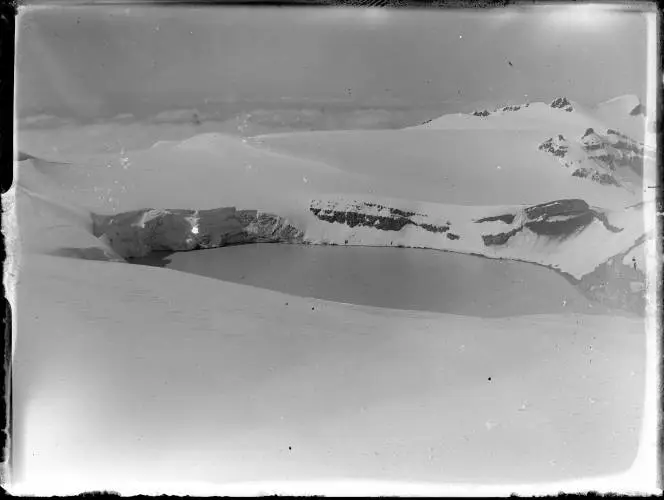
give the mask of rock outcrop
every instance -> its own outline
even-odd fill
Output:
[[[285,219],[276,215],[252,210],[237,210],[233,206],[210,210],[196,210],[176,209],[170,210],[144,209],[113,215],[103,215],[93,214],[93,234],[98,237],[117,254],[123,258],[142,257],[154,251],[185,251],[220,247],[233,244],[261,242],[304,242],[303,232],[294,227]]]
[[[597,169],[586,167],[581,167],[576,169],[572,172],[572,176],[583,178],[586,178],[595,182],[603,185],[607,185],[620,186],[620,183],[616,180],[614,176],[608,173],[599,171]]]
[[[557,137],[548,139],[539,145],[538,150],[546,152],[558,158],[565,158],[568,152],[569,148],[569,143],[561,133]]]
[[[589,127],[582,136],[578,139],[578,143],[573,143],[561,135],[547,139],[539,145],[538,149],[553,156],[566,168],[573,167],[572,176],[584,178],[603,185],[621,186],[626,172],[618,170],[622,167],[627,167],[637,174],[642,176],[644,161],[649,158],[654,159],[654,153],[646,150],[644,145],[613,129],[607,129],[605,135]],[[576,148],[572,156],[572,146]]]
[[[588,128],[583,135],[580,140],[581,143],[585,150],[595,150],[601,148],[603,145],[603,141],[599,134],[596,133],[593,128]]]
[[[525,108],[529,106],[528,102],[527,104],[517,105],[508,105],[501,107],[497,108],[496,111],[505,112],[510,112],[519,111],[522,107]]]
[[[344,224],[350,227],[363,226],[385,231],[399,231],[409,224],[433,233],[446,233],[452,225],[448,222],[444,224],[435,224],[424,222],[426,215],[368,202],[356,202],[349,205],[342,205],[329,202],[313,201],[310,206],[310,210],[318,219],[326,222]],[[451,236],[449,239],[459,239]]]
[[[628,167],[638,174],[642,176],[645,161],[649,159],[654,161],[656,152],[646,149],[645,145],[614,129],[608,129],[604,138],[604,147],[606,154],[610,156],[612,164],[617,167],[624,166]]]
[[[550,107],[556,109],[561,109],[567,112],[572,112],[574,109],[571,102],[565,97],[558,97],[551,102]]]
[[[610,232],[619,232],[623,230],[611,225],[603,213],[589,207],[585,201],[578,199],[565,199],[532,206],[524,209],[519,214],[506,214],[479,219],[474,222],[481,223],[500,221],[511,226],[508,230],[492,234],[482,234],[483,241],[486,246],[497,246],[506,244],[513,236],[527,229],[538,235],[559,239],[564,239],[582,231],[595,220],[600,221]]]

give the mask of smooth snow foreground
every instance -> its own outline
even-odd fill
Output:
[[[412,166],[423,177],[406,181],[388,155],[380,156],[379,132],[361,133],[337,151],[346,158],[308,152],[311,133],[262,139],[264,146],[216,135],[118,156],[79,157],[60,163],[30,159],[17,163],[18,185],[14,197],[19,235],[12,252],[18,269],[15,285],[13,479],[29,492],[44,484],[86,489],[160,488],[179,483],[224,484],[263,481],[381,480],[438,483],[515,484],[571,480],[626,471],[636,457],[642,424],[646,352],[643,317],[569,314],[488,318],[364,307],[299,297],[163,269],[114,262],[110,248],[92,234],[91,213],[110,214],[149,207],[199,210],[226,206],[275,212],[320,239],[349,237],[309,212],[311,200],[389,200],[398,196],[417,206],[448,203],[446,216],[472,224],[464,214],[488,215],[486,203],[494,215],[507,206],[546,202],[588,192],[587,203],[621,211],[634,202],[635,194],[571,177],[560,165],[535,151],[532,164],[515,157],[501,169],[490,168],[495,180],[505,172],[512,180],[488,181],[489,163],[480,163],[478,175],[470,172],[475,165],[443,162],[433,149],[435,130],[385,132],[382,147],[398,139],[405,148],[412,137]],[[616,252],[629,252],[643,231],[630,229],[624,239],[611,240]],[[517,182],[521,174],[545,179],[532,191]],[[458,180],[455,191],[442,181],[441,164]],[[373,230],[365,244],[385,244]],[[544,168],[535,176],[527,169]]]
[[[605,316],[563,315],[491,319],[367,308],[305,299],[162,269],[32,255],[24,258],[17,296],[18,331],[14,362],[16,472],[25,481],[95,481],[120,489],[125,481],[201,481],[226,484],[233,481],[345,478],[443,482],[514,483],[549,481],[620,472],[630,466],[637,449],[644,392],[644,323],[636,319]]]

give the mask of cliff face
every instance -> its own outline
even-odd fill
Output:
[[[576,237],[593,223],[598,230],[597,221],[610,233],[621,233],[624,229],[611,224],[605,214],[580,199],[563,199],[531,206],[506,208],[505,212],[478,219],[460,217],[456,212],[452,218],[461,230],[454,231],[453,222],[441,216],[443,209],[434,216],[425,208],[415,210],[366,201],[334,200],[312,200],[308,210],[317,219],[331,225],[343,225],[349,228],[369,228],[375,230],[375,237],[362,231],[363,244],[387,243],[381,239],[380,232],[399,232],[408,226],[422,230],[408,233],[409,240],[400,242],[398,246],[417,246],[490,255],[497,250],[517,249],[516,257],[556,268],[558,264],[539,255],[535,246],[532,254],[519,254],[520,240],[515,243],[510,241],[514,236],[526,231],[542,239],[546,246],[575,244]],[[185,251],[221,247],[228,245],[260,242],[309,243],[317,241],[315,236],[309,236],[280,216],[255,210],[238,210],[232,206],[208,210],[165,210],[145,209],[113,215],[93,215],[93,232],[105,245],[111,255],[120,258],[144,257],[153,251]],[[641,312],[645,303],[645,273],[632,262],[631,249],[604,262],[599,261],[593,272],[584,275],[564,273],[588,297],[612,307]],[[85,253],[85,258],[108,260],[108,256],[97,251]],[[353,231],[340,233],[338,245]],[[533,242],[526,238],[526,246]]]
[[[352,204],[342,206],[334,203],[315,200],[311,202],[309,210],[319,219],[326,222],[344,224],[352,228],[358,226],[369,227],[385,231],[399,231],[409,225],[421,228],[432,233],[447,233],[448,240],[456,240],[461,237],[453,233],[448,233],[451,227],[449,221],[444,224],[434,224],[426,222],[426,215],[368,202],[356,202]]]
[[[479,223],[491,222],[499,220],[511,226],[509,230],[492,234],[483,234],[482,238],[485,246],[497,246],[506,244],[513,236],[527,229],[538,235],[558,239],[565,239],[582,231],[595,220],[599,220],[608,231],[619,232],[623,230],[611,225],[604,214],[589,207],[585,201],[577,199],[566,199],[532,206],[524,209],[521,213],[500,215],[479,219],[474,222]]]
[[[607,231],[614,233],[622,232],[623,228],[612,226],[603,212],[589,207],[585,201],[576,199],[556,201],[529,207],[518,213],[509,213],[476,220],[478,224],[499,221],[511,227],[498,233],[481,235],[486,246],[501,246],[507,244],[512,237],[527,229],[538,235],[554,239],[566,239],[585,230],[593,221],[599,221]],[[601,263],[591,272],[577,278],[564,274],[584,295],[593,301],[607,306],[632,312],[641,315],[645,314],[647,285],[645,270],[630,253],[643,253],[644,236],[635,242],[632,248],[620,253]]]
[[[259,212],[255,210],[236,210],[233,206],[215,209],[198,211],[180,209],[166,210],[144,209],[110,216],[93,214],[93,233],[103,241],[115,252],[123,258],[142,257],[153,251],[185,251],[220,247],[232,244],[263,242],[303,242],[302,232],[277,215]]]

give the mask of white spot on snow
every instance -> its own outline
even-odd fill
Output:
[[[530,405],[530,404],[527,400],[523,402],[519,409],[519,411],[524,411],[528,409]]]

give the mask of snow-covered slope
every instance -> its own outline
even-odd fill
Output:
[[[15,352],[13,368],[15,479],[74,488],[121,490],[130,482],[161,484],[196,481],[217,485],[243,481],[351,479],[520,484],[616,473],[629,467],[636,453],[640,424],[644,374],[643,323],[637,319],[607,316],[557,315],[493,319],[369,308],[301,298],[162,269],[30,254],[24,259],[18,284]]]
[[[308,241],[339,243],[348,240],[355,244],[393,244],[444,249],[520,259],[552,265],[576,276],[589,272],[610,256],[606,252],[627,249],[643,234],[642,211],[630,210],[620,233],[610,233],[597,221],[599,234],[590,235],[594,230],[588,227],[579,235],[602,246],[606,251],[597,254],[594,244],[573,244],[577,237],[553,244],[494,249],[482,245],[481,234],[487,232],[472,221],[499,213],[514,213],[520,207],[562,199],[582,199],[592,206],[612,208],[616,214],[622,213],[622,207],[635,201],[635,195],[621,187],[601,185],[567,175],[554,158],[538,150],[519,156],[519,143],[527,141],[521,136],[492,134],[483,141],[495,145],[495,156],[469,144],[465,155],[459,137],[448,138],[449,152],[429,130],[355,134],[339,133],[325,139],[311,137],[317,134],[298,134],[260,139],[259,145],[248,144],[240,139],[214,134],[199,136],[175,145],[164,145],[119,159],[99,157],[83,163],[56,164],[33,160],[21,163],[28,189],[38,192],[38,178],[58,187],[61,199],[68,196],[79,205],[98,213],[124,212],[146,208],[206,210],[227,206],[269,212],[285,218],[296,227],[303,230]],[[461,238],[457,240],[410,225],[397,231],[343,226],[321,220],[311,211],[312,203],[333,203],[342,211],[350,211],[354,202],[371,202],[402,210],[413,209],[435,223],[441,218],[453,221]],[[531,167],[530,159],[552,162],[557,168]],[[510,155],[517,155],[518,161],[511,161],[504,148],[511,146]],[[447,153],[447,158],[438,161],[436,153]],[[296,157],[294,149],[302,151],[305,158]],[[289,153],[275,151],[277,144],[281,150],[291,148]],[[409,163],[408,175],[403,173],[404,163]],[[500,160],[505,166],[491,165]],[[206,184],[204,190],[198,180]]]
[[[601,137],[588,129],[577,144],[570,143],[560,134],[552,141],[538,142],[542,133],[537,130],[430,130],[413,129],[400,131],[318,132],[263,136],[250,140],[213,133],[200,135],[180,142],[167,142],[146,150],[115,155],[80,156],[65,164],[33,159],[21,163],[21,185],[38,194],[44,186],[57,187],[57,197],[101,215],[145,209],[175,209],[206,210],[227,207],[273,213],[304,233],[305,241],[368,245],[399,245],[443,249],[504,258],[514,258],[549,265],[580,278],[617,253],[628,250],[644,232],[642,208],[624,209],[640,201],[639,190],[617,171],[624,152],[641,151],[638,144],[614,130]],[[611,218],[621,218],[620,232],[611,232],[599,219],[560,240],[531,234],[528,229],[500,247],[483,245],[483,237],[493,229],[474,221],[500,213],[509,215],[538,204],[578,198]],[[377,227],[353,227],[324,220],[311,210],[315,204],[334,206],[337,212],[370,214],[369,202],[396,210],[412,210],[424,217],[422,224],[452,221],[455,229],[446,234],[428,231],[412,223],[393,232]],[[574,175],[591,163],[595,171],[602,169],[621,182],[605,183]],[[556,108],[551,113],[576,114]]]
[[[246,140],[209,133],[143,150],[101,155],[70,155],[60,163],[31,157],[16,163],[18,183],[14,195],[18,232],[14,382],[17,477],[37,483],[56,480],[75,482],[83,476],[99,488],[118,489],[117,481],[197,480],[217,483],[261,479],[309,479],[344,476],[439,481],[519,482],[614,472],[629,466],[637,450],[644,370],[643,319],[621,315],[556,315],[493,319],[369,308],[302,298],[161,269],[128,265],[109,239],[95,237],[96,217],[143,211],[130,221],[138,234],[156,231],[154,221],[169,210],[183,218],[221,207],[270,212],[298,229],[310,243],[428,247],[545,264],[584,279],[610,261],[629,268],[644,236],[643,211],[638,192],[575,177],[539,144],[560,132],[560,123],[576,127],[575,112],[556,109],[558,123],[541,128],[541,116],[519,123],[505,115],[514,125],[451,129],[285,134]],[[559,226],[572,227],[559,239],[545,230]],[[201,225],[173,225],[188,232]]]
[[[562,168],[557,159],[539,149],[540,144],[551,136],[538,130],[471,129],[465,130],[427,130],[409,129],[401,131],[344,132],[288,134],[258,137],[254,140],[263,148],[324,162],[354,174],[361,173],[372,178],[369,186],[372,192],[394,197],[432,202],[465,205],[533,204],[569,197],[585,199],[588,203],[609,208],[626,206],[641,201],[640,193],[631,187],[600,186],[590,180],[572,176],[569,169]]]

